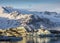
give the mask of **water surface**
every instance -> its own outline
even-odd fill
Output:
[[[23,39],[19,41],[0,41],[0,43],[60,43],[60,37],[46,37],[42,38],[38,37],[34,37],[30,36],[31,37],[23,37]]]

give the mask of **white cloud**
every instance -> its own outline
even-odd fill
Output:
[[[24,9],[35,11],[49,11],[60,12],[60,6],[57,4],[31,4],[33,5],[28,5],[24,6]],[[22,8],[23,8],[23,7],[22,6]]]

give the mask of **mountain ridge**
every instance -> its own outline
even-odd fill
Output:
[[[60,26],[60,14],[56,12],[49,12],[49,11],[45,11],[46,12],[28,11],[28,10],[21,9],[21,10],[20,9],[11,8],[11,7],[0,7],[1,10],[0,10],[0,22],[2,22],[2,21],[7,21],[8,22],[8,20],[4,18],[8,18],[9,20],[11,20],[11,21],[13,20],[14,22],[13,23],[15,22],[15,24],[17,24],[17,22],[18,22],[18,24],[19,26],[24,26],[24,27],[30,28],[30,29],[37,29],[40,28],[40,25],[43,25],[44,27],[47,27],[47,28],[55,28]],[[0,25],[1,30],[5,26],[4,24],[8,25],[8,24],[6,24],[6,22],[5,23],[3,22],[4,24],[3,24],[4,26]],[[10,28],[14,27],[14,26],[10,26]],[[2,17],[3,19],[1,19]],[[1,25],[2,23],[0,23]],[[13,24],[10,24],[13,25]],[[18,21],[16,22],[16,21]],[[16,26],[17,27],[17,25]],[[2,26],[2,27],[1,26]],[[7,27],[6,27],[7,28]],[[9,28],[9,27],[8,28]]]

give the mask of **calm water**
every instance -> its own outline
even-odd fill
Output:
[[[42,38],[38,37],[33,37],[29,36],[31,37],[22,37],[24,38],[20,41],[11,41],[13,42],[5,41],[0,41],[0,43],[60,43],[60,38],[58,37],[50,37],[52,38],[46,37]]]

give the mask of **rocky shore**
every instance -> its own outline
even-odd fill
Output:
[[[16,27],[18,28],[13,28],[2,30],[4,29],[0,29],[0,36],[16,36],[14,37],[26,36],[26,31],[24,27]]]

